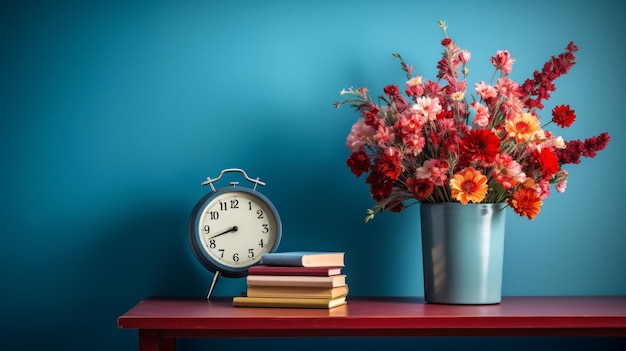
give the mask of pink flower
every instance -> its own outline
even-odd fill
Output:
[[[408,154],[412,154],[416,157],[422,150],[426,141],[422,133],[423,122],[420,117],[413,114],[409,115],[404,114],[399,117],[398,120],[394,126],[393,130],[396,136],[402,139],[402,143],[405,144],[405,152]]]
[[[495,159],[495,164],[493,172],[495,179],[503,188],[508,190],[511,189],[517,185],[522,183],[526,180],[526,176],[522,170],[521,165],[517,162],[508,154],[498,154]]]
[[[476,113],[474,117],[473,123],[481,127],[485,127],[488,125],[489,121],[489,113],[487,107],[486,107],[475,101],[471,103],[471,107],[475,110]]]
[[[495,56],[491,58],[491,63],[495,66],[497,70],[501,70],[503,74],[507,74],[511,72],[513,63],[515,59],[510,57],[508,50],[498,50]]]
[[[544,200],[545,199],[549,197],[550,193],[550,185],[548,180],[544,179],[540,179],[538,183],[537,184],[540,190],[539,192],[540,194],[540,199]]]
[[[567,183],[567,179],[556,184],[555,189],[556,187],[557,192],[562,193],[564,193],[566,189]]]
[[[460,62],[461,62],[465,65],[467,64],[471,57],[471,53],[467,50],[462,50],[458,52],[457,56]]]
[[[475,88],[477,92],[477,93],[483,100],[487,100],[491,98],[496,98],[497,96],[497,90],[493,87],[481,81],[481,82],[475,84]]]
[[[420,154],[425,146],[426,140],[423,135],[419,134],[411,134],[404,137],[402,141],[405,145],[405,152],[414,156],[416,156]]]
[[[435,120],[438,113],[442,111],[442,108],[437,97],[433,98],[425,97],[424,96],[417,99],[416,105],[413,105],[413,112],[418,116],[431,121]]]
[[[391,137],[388,128],[383,124],[381,124],[376,132],[373,136],[373,138],[377,144],[378,146],[383,147],[391,140]]]
[[[403,113],[398,119],[395,125],[394,124],[394,129],[395,133],[403,138],[408,135],[417,134],[421,133],[422,128],[424,123],[419,117],[413,114],[408,115]]]
[[[442,94],[443,88],[439,83],[429,80],[424,84],[424,94],[429,97],[433,98],[437,97]]]
[[[435,185],[438,186],[444,186],[444,184],[447,179],[448,163],[444,160],[431,159],[424,162],[423,166],[418,168],[416,172],[416,179],[427,179]]]
[[[373,128],[365,124],[364,119],[359,119],[352,127],[346,141],[346,147],[353,153],[357,152],[363,148],[367,144],[367,139],[372,137],[375,132]]]
[[[496,84],[497,92],[502,95],[509,99],[516,99],[522,96],[522,91],[520,88],[519,84],[507,77],[503,77],[498,80]]]

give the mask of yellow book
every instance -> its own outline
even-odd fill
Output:
[[[329,309],[346,304],[346,296],[343,296],[331,299],[321,298],[291,298],[269,297],[242,297],[238,296],[233,298],[233,306],[238,307],[268,307],[291,308],[310,308]]]
[[[348,291],[348,286],[346,285],[332,288],[308,287],[297,287],[275,286],[248,286],[247,291],[247,297],[272,297],[295,298],[327,298],[325,299],[336,298],[342,296],[347,295]]]

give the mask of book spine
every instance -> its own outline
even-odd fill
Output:
[[[276,266],[261,265],[249,267],[248,275],[277,275],[286,276],[284,275],[293,276],[317,276],[328,277],[342,274],[341,273],[342,269],[341,267],[296,267]]]
[[[286,255],[276,256],[269,254],[264,254],[260,262],[265,265],[276,266],[284,266],[301,267],[303,266],[302,255]]]
[[[290,287],[258,286],[248,286],[247,293],[247,297],[263,297],[292,298],[324,298],[329,299],[347,295],[348,291],[347,285],[335,288],[314,288]]]
[[[346,285],[346,275],[338,275],[330,277],[319,277],[311,276],[313,277],[301,276],[282,276],[260,275],[249,275],[246,280],[248,286],[270,286],[293,287],[307,287],[330,288]]]
[[[333,300],[323,299],[301,299],[279,298],[262,298],[240,297],[233,297],[233,306],[238,307],[276,307],[299,308],[313,308],[326,309],[344,304],[345,304],[345,299],[340,299],[333,303]]]

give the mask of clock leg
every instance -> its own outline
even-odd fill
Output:
[[[209,300],[217,282],[220,276],[220,271],[216,271],[214,277],[207,295],[206,299]]]

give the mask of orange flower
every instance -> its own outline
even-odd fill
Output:
[[[532,220],[540,213],[540,207],[543,204],[536,190],[526,187],[522,187],[517,190],[512,196],[509,202],[515,213],[519,214],[521,216],[525,216]]]
[[[506,121],[505,128],[509,135],[510,136],[515,138],[517,142],[522,142],[529,141],[533,134],[541,130],[540,122],[536,117],[529,113],[525,112],[515,116],[514,118],[508,119]]]
[[[487,184],[487,177],[482,174],[481,172],[470,167],[469,167],[454,175],[450,181],[451,191],[452,198],[453,197],[464,205],[471,201],[472,202],[477,203],[483,200],[486,196],[488,188]]]
[[[537,187],[535,182],[533,178],[528,177],[522,184],[523,187],[529,189],[536,189]]]

